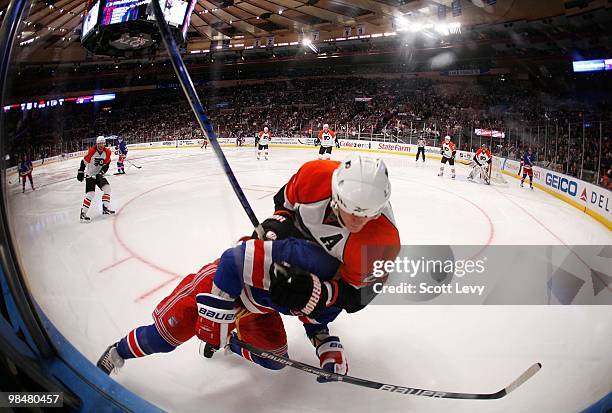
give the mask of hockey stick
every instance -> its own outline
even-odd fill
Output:
[[[436,398],[459,399],[498,399],[506,396],[524,383],[538,372],[542,367],[541,363],[535,363],[510,384],[504,388],[494,393],[457,393],[392,385],[345,375],[336,374],[304,363],[299,362],[283,356],[279,356],[260,349],[250,344],[237,339],[233,338],[234,342],[243,348],[258,356],[326,379],[332,381],[343,382],[372,389],[407,395],[420,396]]]
[[[221,165],[238,199],[249,218],[260,239],[264,239],[264,231],[241,188],[221,148],[209,119],[205,114],[203,106],[196,92],[189,74],[179,52],[171,32],[166,22],[158,0],[152,0],[152,5],[158,27],[164,44],[169,56],[178,79],[186,96],[188,101],[205,136],[209,140],[217,158]]]
[[[126,162],[128,162],[133,166],[138,169],[141,169],[142,167],[143,166],[139,166],[134,163],[130,160],[126,159]]]

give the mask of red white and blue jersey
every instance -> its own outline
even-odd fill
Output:
[[[531,158],[530,154],[526,152],[523,157],[521,161],[521,164],[524,170],[531,170],[533,165],[532,164]]]
[[[214,278],[214,283],[219,289],[233,297],[238,297],[245,308],[252,313],[263,313],[278,312],[288,315],[299,315],[286,308],[275,305],[269,296],[270,276],[274,262],[279,263],[283,262],[296,266],[317,276],[322,281],[329,281],[335,276],[340,265],[339,261],[331,256],[315,243],[303,239],[289,238],[282,240],[274,241],[250,240],[244,242],[233,248],[226,250],[220,258]],[[312,325],[319,329],[337,317],[342,309],[335,307],[329,307],[319,312],[316,318],[300,316],[300,320],[304,323],[308,332],[308,325]]]

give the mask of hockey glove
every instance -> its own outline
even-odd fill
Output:
[[[316,348],[316,352],[322,369],[333,373],[344,375],[348,374],[348,363],[342,344],[337,336],[327,336]],[[322,383],[331,381],[323,377],[317,377],[317,381]]]
[[[77,179],[80,183],[81,182],[84,180],[84,171],[86,166],[84,161],[82,160],[81,160],[79,169],[77,175]]]
[[[214,294],[208,293],[200,293],[196,297],[198,312],[198,318],[196,324],[196,334],[200,340],[208,344],[205,348],[210,346],[214,349],[217,350],[225,346],[232,331],[235,327],[236,313],[235,300],[230,298],[224,298]],[[202,355],[208,358],[212,356],[212,351],[208,350],[208,356],[205,351]]]
[[[294,229],[294,224],[293,215],[288,211],[275,211],[275,214],[265,220],[261,223],[265,236],[265,240],[278,240],[290,237]]]

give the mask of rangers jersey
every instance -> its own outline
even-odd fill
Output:
[[[530,171],[532,168],[532,163],[530,154],[526,152],[523,157],[521,161],[521,165],[524,171]]]
[[[269,132],[267,133],[263,131],[260,131],[258,134],[258,144],[261,145],[267,145],[270,143],[271,139],[271,135]]]
[[[89,149],[87,153],[84,157],[84,161],[86,165],[85,174],[88,177],[93,177],[97,175],[101,170],[104,165],[109,165],[111,161],[111,151],[107,146],[101,151],[103,152],[99,152],[95,146]]]
[[[337,272],[339,262],[328,254],[317,245],[309,241],[292,238],[276,241],[248,240],[231,249],[226,250],[220,258],[214,278],[214,283],[219,289],[233,297],[238,297],[243,306],[251,313],[263,313],[278,312],[288,315],[300,315],[300,319],[304,324],[307,332],[319,330],[337,317],[342,309],[335,307],[326,308],[317,313],[315,318],[307,317],[293,312],[289,309],[278,306],[272,302],[268,292],[270,284],[270,271],[273,263],[285,262],[299,267],[315,275],[322,281],[330,281]]]
[[[326,132],[323,130],[319,131],[318,138],[322,147],[332,147],[335,143],[336,137],[334,132],[330,129]]]
[[[346,282],[358,287],[368,283],[373,261],[378,260],[394,260],[399,252],[400,244],[399,233],[396,227],[391,206],[387,204],[378,218],[367,223],[359,233],[351,233],[341,225],[331,207],[331,183],[333,171],[341,164],[337,161],[321,160],[306,162],[274,198],[276,209],[284,209],[295,212],[296,227],[305,237],[318,243],[332,256],[341,261],[340,275]]]
[[[451,141],[449,142],[443,142],[442,145],[442,156],[446,158],[453,158],[455,155],[456,151],[455,144]]]

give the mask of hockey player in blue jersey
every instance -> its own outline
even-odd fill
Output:
[[[121,137],[118,137],[116,149],[116,154],[118,155],[117,166],[117,171],[115,175],[125,174],[124,163],[127,156],[128,150],[126,143]]]
[[[526,177],[529,176],[530,183],[530,187],[533,191],[533,167],[531,158],[531,154],[529,149],[527,149],[521,160],[521,165],[520,170],[521,168],[523,174],[520,185],[522,188]],[[519,174],[520,177],[520,171]]]
[[[335,277],[340,263],[317,245],[307,240],[289,238],[277,241],[266,241],[251,239],[225,251],[219,259],[201,268],[197,273],[186,276],[169,296],[165,298],[158,304],[153,313],[154,324],[136,327],[120,340],[108,347],[96,365],[108,374],[118,371],[127,359],[137,358],[156,353],[168,353],[195,335],[201,340],[200,351],[206,358],[212,355],[211,349],[225,348],[249,361],[274,370],[284,368],[283,364],[260,357],[237,345],[237,339],[274,354],[288,356],[286,332],[280,314],[298,316],[303,325],[307,336],[314,346],[322,368],[328,371],[340,374],[348,374],[348,365],[343,348],[338,337],[330,335],[328,326],[343,309],[332,305],[335,297],[325,296],[331,291],[337,291]],[[275,305],[271,298],[274,294],[272,285],[283,285],[273,280],[280,278],[288,278],[293,276],[298,279],[310,278],[323,300],[313,299],[304,304],[303,311],[290,310]]]

